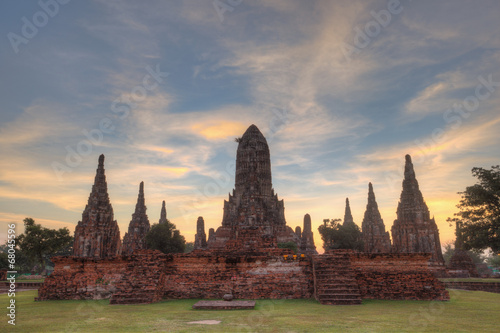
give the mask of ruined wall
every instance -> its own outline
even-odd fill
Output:
[[[163,287],[167,278],[165,271],[167,261],[172,260],[172,255],[164,254],[157,250],[137,250],[128,259],[126,274],[122,274],[122,278],[116,284],[116,291],[111,295],[110,304],[143,304],[159,302],[163,297]]]
[[[174,255],[154,262],[150,260],[136,260],[136,255],[129,257],[118,257],[113,260],[72,257],[64,257],[54,258],[55,266],[54,273],[46,279],[39,291],[39,300],[58,299],[95,299],[110,298],[113,292],[127,289],[122,285],[124,279],[138,281],[143,284],[147,282],[141,269],[146,265],[152,270],[165,272],[165,278],[160,279],[163,286],[164,298],[215,298],[220,299],[224,294],[233,291],[235,298],[243,299],[274,298],[311,298],[313,291],[313,281],[310,261],[305,258],[294,260],[286,260],[282,257],[252,256],[226,256],[212,255],[199,251],[201,253]],[[139,268],[130,267],[135,264]],[[151,289],[151,282],[147,287]]]
[[[164,287],[164,298],[211,298],[220,299],[224,294],[232,292],[236,299],[257,299],[264,298],[279,299],[283,298],[292,299],[313,297],[313,281],[310,261],[306,258],[294,260],[286,260],[282,257],[252,256],[237,255],[233,256],[210,255],[200,251],[200,253],[174,256],[173,261],[167,264],[167,278]]]
[[[55,270],[39,290],[39,300],[56,299],[95,299],[110,298],[113,293],[124,295],[118,303],[148,302],[157,300],[157,294],[161,293],[163,298],[172,299],[201,298],[210,299],[220,299],[224,294],[232,292],[236,299],[297,299],[314,297],[314,282],[311,259],[308,257],[292,259],[290,255],[286,260],[283,256],[222,254],[199,250],[189,254],[166,255],[158,254],[148,250],[144,250],[135,255],[118,257],[114,259],[98,259],[75,257],[62,257],[54,258]],[[362,298],[375,299],[397,299],[448,300],[449,296],[444,286],[430,271],[428,265],[429,254],[353,254],[349,257]]]
[[[487,292],[500,293],[500,282],[462,282],[449,281],[445,282],[446,288],[453,289],[458,289],[476,291],[483,291]]]
[[[422,254],[418,253],[406,254],[375,254],[357,253],[351,255],[351,264],[355,271],[362,298],[369,299],[390,299],[395,300],[399,299],[430,300],[449,300],[449,295],[443,283],[439,281],[429,269],[428,262],[431,254]]]
[[[126,269],[128,261],[128,257],[120,257],[105,259],[97,259],[69,256],[71,257],[58,257],[50,259],[55,263],[54,272],[46,278],[38,293],[39,295],[38,300],[61,299],[102,299],[109,298],[116,291],[116,284],[121,278]]]

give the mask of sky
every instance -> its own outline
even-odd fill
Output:
[[[316,246],[322,247],[317,228],[324,219],[343,218],[346,196],[350,199],[354,220],[360,227],[367,203],[368,183],[372,181],[377,201],[387,230],[392,227],[401,191],[405,153],[412,156],[420,189],[439,228],[442,244],[454,240],[454,229],[445,220],[456,212],[461,190],[475,183],[470,169],[500,164],[500,24],[500,3],[496,1],[361,1],[281,0],[131,1],[5,0],[0,2],[0,199],[0,243],[6,240],[7,224],[17,223],[17,233],[23,232],[23,218],[29,217],[49,228],[67,227],[72,233],[86,205],[100,154],[104,154],[109,196],[123,237],[135,208],[140,181],[144,181],[147,211],[151,224],[159,220],[162,200],[166,201],[167,215],[189,242],[194,240],[197,216],[204,216],[206,230],[221,225],[223,203],[234,186],[236,141],[252,123],[257,125],[269,142],[274,190],[285,203],[285,214],[288,226],[302,225],[305,213],[311,214]]]

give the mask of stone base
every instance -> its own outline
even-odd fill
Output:
[[[216,301],[204,300],[200,301],[193,305],[193,309],[210,310],[226,310],[247,309],[254,309],[256,301]]]

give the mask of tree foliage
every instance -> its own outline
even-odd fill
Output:
[[[447,266],[449,265],[451,257],[453,256],[455,252],[455,248],[453,244],[452,243],[448,243],[444,245],[443,257]],[[484,263],[484,261],[481,255],[475,252],[471,251],[466,251],[467,253],[476,265],[479,264]]]
[[[39,224],[36,224],[32,218],[25,218],[24,221],[25,229],[24,233],[18,236],[16,240],[17,246],[21,253],[16,253],[16,262],[24,256],[31,264],[38,265],[38,272],[42,272],[45,265],[45,260],[57,254],[57,252],[72,246],[73,238],[67,228],[61,228],[56,230],[43,227]]]
[[[497,255],[500,251],[500,166],[496,165],[489,170],[477,167],[472,169],[472,174],[479,180],[475,185],[467,187],[464,192],[459,192],[461,199],[457,206],[460,211],[456,213],[454,218],[448,218],[448,222],[453,223],[462,222],[462,234],[464,241],[465,249],[471,249],[475,251],[480,251],[489,248]]]
[[[9,253],[1,252],[0,255],[0,269],[9,269],[8,254]]]
[[[323,247],[325,250],[336,249],[351,249],[359,251],[363,251],[363,244],[359,227],[353,223],[349,223],[345,226],[340,223],[341,219],[332,219],[319,227],[318,230],[323,241]]]
[[[292,250],[294,254],[297,254],[298,248],[297,249],[297,244],[294,242],[282,242],[277,244],[278,248],[287,249],[288,249]]]
[[[186,243],[185,239],[176,228],[177,227],[167,219],[166,223],[154,224],[146,235],[145,238],[146,245],[148,249],[158,250],[164,253],[184,253]]]
[[[194,249],[194,242],[186,242],[185,245],[184,253],[189,253],[193,251]]]

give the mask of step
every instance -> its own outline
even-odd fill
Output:
[[[324,288],[319,288],[315,291],[319,294],[325,294],[330,293],[328,294],[343,293],[349,293],[351,292],[356,293],[360,292],[358,288],[344,288],[340,289]]]
[[[348,270],[340,271],[342,270],[333,270],[331,271],[316,271],[316,276],[337,276],[342,277],[346,276],[350,277],[351,276],[355,276],[354,271]]]
[[[316,280],[316,285],[319,286],[330,286],[334,288],[337,287],[354,287],[358,285],[356,281],[351,280],[341,281],[335,281],[329,280],[331,281],[326,281]]]
[[[317,279],[317,286],[328,286],[333,288],[342,287],[354,287],[358,286],[357,282],[352,280],[347,281],[343,282],[333,281],[318,281]]]
[[[350,269],[341,270],[337,269],[332,269],[330,270],[315,270],[316,274],[319,275],[341,275],[354,274],[355,272],[354,270]]]
[[[361,305],[363,301],[359,300],[343,300],[341,301],[320,301],[321,304],[326,305]]]
[[[322,299],[326,299],[330,298],[334,299],[345,298],[359,298],[361,295],[358,293],[349,293],[335,294],[323,293],[319,293],[318,298]]]

